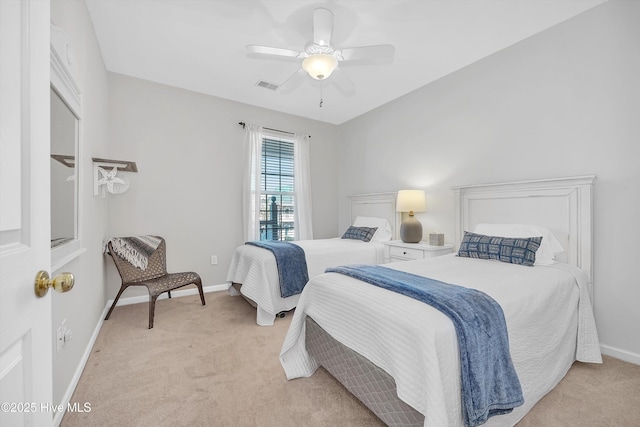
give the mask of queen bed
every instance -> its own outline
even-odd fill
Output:
[[[343,264],[378,264],[383,262],[384,256],[383,241],[395,238],[398,218],[395,209],[396,197],[395,193],[375,193],[349,196],[350,226],[376,228],[372,238],[367,242],[357,239],[346,239],[340,238],[309,240],[292,242],[304,250],[309,278],[324,272],[327,267]],[[276,259],[273,253],[263,248],[245,244],[236,249],[227,274],[227,280],[230,284],[228,291],[233,296],[241,295],[256,307],[256,323],[263,326],[273,325],[275,316],[279,313],[288,311],[296,307],[299,295],[282,296],[280,279]]]
[[[526,232],[540,235],[551,255],[536,251],[536,264],[528,266],[494,260],[470,258],[453,254],[429,259],[387,264],[379,268],[399,271],[481,291],[497,302],[502,310],[508,333],[508,349],[524,398],[510,413],[489,417],[485,425],[514,425],[547,393],[562,379],[575,360],[598,363],[601,359],[591,304],[591,195],[594,176],[500,184],[454,187],[457,207],[456,240],[466,242],[470,231],[496,232],[495,236],[536,238],[517,234]],[[485,420],[471,421],[467,415],[469,398],[463,387],[462,352],[453,322],[441,312],[422,302],[337,272],[330,272],[311,278],[300,297],[292,323],[284,342],[280,358],[288,379],[311,376],[320,365],[325,368],[388,425],[458,426],[483,424]],[[549,246],[554,237],[563,250]]]

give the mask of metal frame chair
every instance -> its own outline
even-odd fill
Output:
[[[125,290],[130,286],[143,286],[147,287],[149,294],[149,329],[153,328],[155,306],[156,300],[161,293],[168,292],[169,299],[171,296],[171,291],[178,288],[192,284],[197,286],[203,307],[205,302],[201,278],[196,272],[168,273],[166,267],[166,244],[165,240],[161,238],[161,242],[154,253],[149,257],[147,267],[144,271],[136,267],[116,254],[112,247],[111,243],[108,244],[109,254],[112,258],[114,262],[122,280],[121,287],[104,320],[108,320],[120,297]]]

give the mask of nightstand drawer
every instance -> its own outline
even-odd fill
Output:
[[[391,257],[397,258],[412,259],[422,259],[424,255],[423,250],[419,249],[408,248],[392,246],[389,249],[389,253]]]
[[[417,260],[435,257],[447,254],[453,252],[453,245],[447,244],[440,246],[433,246],[422,243],[405,243],[399,240],[391,240],[393,241],[383,242],[385,247],[384,252],[384,263],[400,261]]]

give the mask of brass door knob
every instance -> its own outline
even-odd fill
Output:
[[[69,291],[73,288],[75,279],[72,273],[64,272],[57,275],[52,279],[50,279],[49,275],[46,271],[42,270],[36,274],[35,281],[35,292],[38,297],[42,297],[46,295],[50,287],[61,293]]]

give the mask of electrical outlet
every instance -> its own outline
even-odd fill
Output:
[[[212,255],[211,258],[211,265],[217,265],[218,263],[218,259],[216,255]]]
[[[64,333],[63,336],[63,340],[65,346],[73,337],[72,331],[71,329],[67,329]]]
[[[65,337],[67,333],[67,319],[64,319],[62,322],[60,327],[61,331],[61,341],[60,346],[63,347],[65,346]]]
[[[62,325],[57,328],[56,339],[56,350],[58,353],[64,344],[64,338],[62,330]]]

